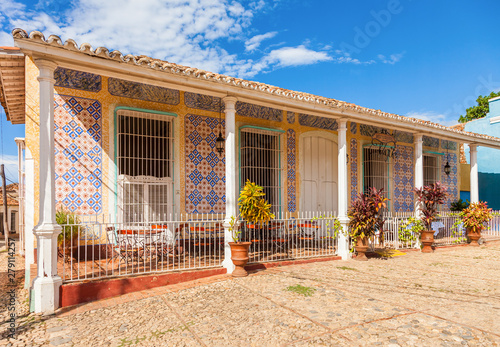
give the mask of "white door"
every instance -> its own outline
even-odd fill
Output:
[[[310,135],[306,134],[302,139],[302,161],[302,165],[301,204],[301,211],[308,212],[328,212],[337,211],[338,195],[337,179],[338,175],[338,144],[332,139],[319,135],[316,133]]]

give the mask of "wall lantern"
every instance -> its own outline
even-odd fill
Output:
[[[448,161],[447,161],[444,167],[444,171],[447,176],[449,176],[451,172],[451,167]]]
[[[450,175],[451,171],[451,167],[449,163],[448,151],[449,143],[447,140],[446,144],[447,142],[446,150],[447,148],[446,158],[447,156],[447,161],[444,167],[444,173],[448,176]]]
[[[225,139],[226,138],[222,137],[222,132],[221,113],[221,99],[219,99],[219,134],[216,140],[216,145],[215,143],[216,150],[219,154],[221,156],[224,151],[225,143]]]

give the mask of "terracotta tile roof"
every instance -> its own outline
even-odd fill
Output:
[[[19,204],[18,200],[12,197],[7,194],[7,206],[18,206]],[[3,195],[0,191],[0,206],[3,206]]]
[[[0,104],[4,109],[8,120],[15,124],[20,124],[24,123],[25,111],[25,59],[19,48],[15,47],[0,47]]]
[[[98,47],[94,50],[89,43],[84,43],[79,47],[74,40],[68,39],[64,43],[58,35],[50,35],[47,39],[40,31],[33,31],[28,34],[25,30],[17,28],[11,32],[15,40],[29,40],[34,42],[105,59],[142,67],[184,77],[202,80],[229,85],[279,96],[288,99],[292,99],[318,105],[322,105],[343,111],[351,111],[361,114],[368,114],[389,120],[395,120],[410,124],[420,124],[427,127],[455,133],[481,139],[492,140],[500,142],[499,138],[486,135],[467,132],[429,121],[398,115],[364,107],[338,100],[314,95],[309,93],[299,92],[281,88],[263,83],[251,81],[180,65],[166,61],[149,57],[144,55],[124,55],[119,51],[115,50],[110,52],[106,47]]]

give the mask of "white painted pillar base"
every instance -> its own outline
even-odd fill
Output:
[[[225,239],[224,250],[224,259],[222,263],[222,266],[227,269],[227,273],[231,273],[234,271],[235,267],[231,259],[231,250],[228,242],[233,242],[229,224],[231,216],[238,217],[237,186],[237,177],[238,179],[236,161],[236,137],[235,106],[237,99],[234,97],[228,96],[223,99],[225,106],[225,127],[226,131],[225,154],[225,163],[226,173],[225,177],[226,181],[226,212],[224,224],[224,235]]]
[[[47,315],[53,314],[59,306],[59,289],[63,281],[57,274],[57,238],[62,228],[56,223],[55,188],[55,156],[54,125],[54,80],[53,75],[57,64],[51,61],[43,60],[34,60],[39,69],[40,101],[39,149],[40,153],[39,174],[39,223],[33,230],[37,240],[37,276],[33,282],[35,312]]]
[[[419,189],[423,187],[424,183],[424,178],[423,155],[423,135],[417,133],[414,138],[415,140],[415,187]],[[421,213],[420,208],[421,204],[415,197],[415,201],[414,208],[415,218],[421,218]]]
[[[342,260],[346,260],[352,258],[352,254],[350,251],[349,245],[348,228],[349,218],[341,218],[339,217],[340,224],[342,229],[339,234],[338,239],[338,255],[343,258],[342,259]]]
[[[471,203],[474,203],[479,201],[478,181],[478,174],[477,151],[477,145],[473,144],[469,144],[470,152],[470,189]]]
[[[348,198],[347,162],[347,119],[339,119],[338,138],[338,218],[342,226],[342,230],[338,236],[338,254],[344,260],[351,258],[351,254],[349,251],[349,246],[348,227],[349,219],[347,215],[348,203]]]

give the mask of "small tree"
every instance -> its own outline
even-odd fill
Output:
[[[271,211],[271,205],[264,198],[265,194],[262,187],[248,180],[241,191],[238,201],[240,215],[247,223],[256,224],[261,224],[266,223],[275,218],[275,216]],[[233,235],[232,236],[234,242],[239,242],[241,232],[238,228],[238,217],[232,216],[229,224]]]
[[[458,121],[461,123],[465,123],[472,120],[481,118],[485,117],[489,110],[489,104],[488,100],[495,97],[500,96],[500,92],[496,93],[492,91],[489,96],[483,96],[481,95],[476,99],[477,105],[466,109],[466,116],[460,116]]]
[[[360,193],[352,203],[348,212],[349,222],[350,236],[355,240],[362,238],[373,236],[377,230],[382,230],[384,224],[384,220],[382,212],[387,206],[385,202],[389,200],[383,195],[383,189],[379,190],[375,188],[371,187],[364,194]]]
[[[421,188],[415,188],[415,193],[419,202],[422,204],[419,209],[422,213],[422,220],[427,230],[431,230],[432,223],[436,218],[438,214],[438,205],[443,204],[445,200],[446,196],[446,187],[442,186],[440,182],[437,182]]]

